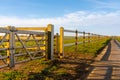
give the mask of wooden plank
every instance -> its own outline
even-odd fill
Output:
[[[44,30],[44,31],[48,28],[44,27],[16,27],[17,30]]]

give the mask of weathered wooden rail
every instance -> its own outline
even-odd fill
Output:
[[[38,27],[34,27],[34,28],[31,27],[27,28],[19,27],[20,28],[16,27],[16,28],[12,26],[8,26],[7,28],[0,28],[0,33],[2,33],[2,35],[0,39],[0,68],[8,66],[10,67],[14,67],[15,65],[15,64],[28,61],[31,60],[40,58],[45,57],[47,58],[45,59],[53,59],[53,48],[54,32],[54,26],[50,24],[46,27],[42,27],[42,28]],[[24,35],[27,35],[26,38],[21,38],[23,37],[20,37]],[[40,36],[36,38],[36,35],[38,35]],[[35,31],[36,30],[38,31]],[[30,42],[31,41],[33,42]]]
[[[62,26],[60,29],[60,35],[57,33],[54,37],[54,26],[51,24],[50,24],[45,27],[17,27],[9,26],[5,28],[0,28],[0,34],[3,36],[0,36],[0,68],[8,66],[10,67],[14,67],[15,65],[16,64],[28,61],[35,59],[42,58],[50,59],[52,60],[55,55],[56,55],[61,58],[64,57],[64,47],[71,46],[75,46],[75,51],[79,50],[78,49],[78,45],[83,44],[83,47],[86,43],[90,43],[93,42],[93,43],[102,39],[107,36],[92,34],[94,33],[83,32],[76,30],[70,30],[64,29]],[[74,40],[74,42],[65,44],[64,43],[65,32],[68,33],[73,33],[74,35],[74,37],[72,37]],[[82,40],[78,39],[81,38]]]
[[[62,26],[60,29],[60,58],[64,57],[64,47],[68,46],[72,46],[75,45],[75,49],[77,52],[78,48],[78,45],[81,44],[85,45],[85,43],[88,43],[98,41],[106,37],[108,36],[106,36],[100,35],[86,32],[82,32],[77,30],[70,30],[64,29]],[[72,43],[70,43],[64,44],[64,40],[65,32],[70,33],[75,33],[74,36],[75,34],[74,38],[76,40]],[[82,36],[82,41],[78,40],[80,36],[77,34],[82,34],[82,35],[81,38]]]

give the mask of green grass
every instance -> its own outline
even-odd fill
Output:
[[[29,61],[31,62],[24,63],[18,67],[19,68],[15,70],[13,69],[2,72],[1,70],[0,75],[0,80],[47,80],[51,79],[53,80],[56,78],[53,77],[52,79],[49,75],[53,73],[53,71],[57,70],[59,67],[58,61],[57,60],[51,61],[47,61],[44,59],[36,59],[38,60]],[[57,74],[55,75],[62,75],[60,73],[63,73],[61,72]]]
[[[20,71],[11,71],[11,72],[4,73],[1,76],[3,76],[1,77],[2,78],[2,80],[20,80],[23,79],[25,76],[23,75],[23,72]],[[2,78],[3,77],[3,78]]]
[[[48,67],[50,65],[51,61],[45,61],[45,59],[36,59],[38,60],[34,60],[26,63],[22,63],[19,67],[18,66],[16,70],[13,69],[2,72],[0,72],[0,80],[30,80],[28,79],[33,77],[34,76],[29,74],[34,73],[40,73],[40,71],[44,70],[44,68]]]
[[[70,53],[75,54],[76,53],[87,54],[91,55],[96,56],[99,51],[106,45],[107,45],[110,40],[109,38],[107,38],[97,41],[92,42],[83,44],[79,44],[78,46],[78,50],[76,52],[75,47],[77,46],[70,46],[64,47],[64,49],[65,53]],[[67,55],[68,54],[66,54],[66,55]]]
[[[43,58],[41,59],[39,59],[27,62],[28,63],[22,63],[22,65],[18,67],[19,68],[14,70],[1,71],[0,74],[0,80],[55,80],[60,78],[60,80],[62,79],[60,77],[66,76],[65,77],[69,75],[68,70],[60,66],[58,61],[57,60],[51,61],[47,61]],[[110,38],[106,38],[102,39],[102,40],[89,43],[90,44],[86,43],[85,45],[81,44],[78,46],[78,50],[76,52],[75,50],[75,46],[69,46],[64,48],[65,52],[65,55],[69,55],[69,53],[74,54],[85,54],[89,56],[96,56],[99,51],[106,45],[107,45],[110,40]],[[66,37],[64,41],[65,44],[72,43],[76,40],[72,37]],[[27,44],[29,45],[35,44],[34,42],[30,42],[30,43]],[[78,40],[81,41],[82,41],[82,37],[81,39]],[[19,45],[19,43],[15,44],[18,45]],[[22,59],[21,57],[20,60]]]
[[[116,37],[114,38],[120,42],[120,37]]]

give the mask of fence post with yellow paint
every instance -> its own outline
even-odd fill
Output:
[[[10,64],[10,52],[9,48],[10,46],[9,41],[10,37],[10,33],[8,33],[6,38],[7,40],[5,48],[7,48],[7,55],[8,59],[7,57],[7,63],[9,67]],[[11,26],[7,26],[8,31],[10,27]]]
[[[64,56],[64,38],[63,40],[64,36],[64,28],[62,27],[60,27],[60,58],[63,58]]]
[[[8,33],[6,39],[9,41],[6,42],[7,54],[8,58],[7,59],[7,63],[10,68],[14,67],[14,55],[15,51],[14,47],[15,43],[15,38],[14,31],[13,27],[9,26],[6,28],[11,31],[10,32],[9,35]]]

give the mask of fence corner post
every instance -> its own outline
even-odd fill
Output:
[[[60,58],[63,58],[64,56],[64,42],[63,44],[64,40],[63,42],[64,38],[63,40],[64,36],[64,28],[62,27],[60,27]]]
[[[47,59],[53,60],[54,50],[54,46],[53,48],[54,44],[54,26],[55,25],[49,24],[47,26],[47,30],[48,34],[47,32],[48,37],[47,40],[48,38],[47,47]]]

